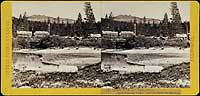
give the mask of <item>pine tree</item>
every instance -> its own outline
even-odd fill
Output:
[[[177,3],[175,2],[171,2],[171,10],[172,18],[172,22],[177,23],[181,23],[181,18],[178,7],[177,8]]]
[[[134,24],[138,23],[137,22],[135,15],[134,18]]]
[[[163,21],[163,24],[168,24],[168,17],[167,13],[165,13]]]
[[[73,25],[74,30],[74,34],[76,34],[76,36],[81,36],[82,34],[82,30],[83,32],[82,27],[82,17],[80,13],[79,12],[78,17],[76,21]]]
[[[61,24],[64,25],[64,21],[63,19]]]
[[[150,20],[148,20],[147,24],[150,25]]]
[[[52,22],[50,22],[50,17],[48,17],[48,21],[47,19],[48,24]]]
[[[60,17],[58,15],[57,20],[57,24],[60,24]]]
[[[23,20],[27,20],[27,13],[25,12],[24,11]]]
[[[67,19],[66,25],[69,26],[70,25],[68,20]]]
[[[80,12],[78,15],[78,20],[77,18],[76,23],[81,24],[82,22],[82,17]]]
[[[22,15],[20,13],[19,18],[18,25],[17,26],[17,30],[21,30],[21,26],[23,23]]]
[[[109,19],[113,20],[111,19],[113,19],[113,14],[114,13],[110,12]]]
[[[169,35],[173,37],[175,34],[179,33],[179,34],[183,33],[183,26],[181,25],[182,21],[181,23],[181,18],[178,7],[177,8],[177,3],[175,2],[171,2],[171,7],[172,21],[172,29],[173,33]]]
[[[164,36],[169,36],[168,32],[169,34],[169,30],[168,23],[169,25],[168,16],[166,12],[164,15],[164,19],[162,20],[162,24],[160,21],[160,27],[159,25],[160,33]]]
[[[143,35],[146,35],[147,31],[146,33],[147,30],[146,25],[146,17],[144,15],[143,22],[142,26],[143,24],[142,28],[143,26],[142,30],[143,28]]]
[[[19,19],[21,20],[22,19],[22,15],[20,13]]]
[[[105,16],[105,19],[108,19],[107,13]]]
[[[29,30],[29,24],[27,20],[27,13],[25,11],[23,17],[22,17],[20,13],[20,18],[19,16],[20,19],[20,23],[22,23],[18,26],[20,26],[20,30],[27,31]]]
[[[86,22],[91,23],[95,23],[96,22],[95,19],[92,7],[91,8],[91,4],[92,3],[88,2],[83,3],[85,4],[85,10],[86,18]]]
[[[145,25],[146,23],[146,17],[144,15],[143,22]]]

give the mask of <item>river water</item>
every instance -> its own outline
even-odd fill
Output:
[[[78,71],[79,68],[82,68],[86,66],[94,64],[101,63],[101,69],[105,71],[110,71],[114,70],[119,71],[123,73],[138,72],[160,72],[164,67],[169,66],[173,64],[179,64],[183,62],[190,62],[190,50],[189,48],[182,50],[177,49],[179,48],[166,48],[162,50],[158,48],[146,49],[142,49],[120,50],[120,51],[113,49],[109,49],[101,51],[101,49],[91,48],[66,48],[62,49],[47,49],[41,50],[29,49],[13,50],[13,68],[21,70],[21,71],[32,70],[43,72],[74,72]]]

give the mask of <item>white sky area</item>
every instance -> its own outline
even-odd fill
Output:
[[[131,1],[95,1],[93,2],[91,1],[92,8],[97,21],[99,21],[101,17],[105,17],[106,12],[109,16],[111,10],[114,16],[121,15],[130,15],[139,17],[143,17],[146,16],[146,18],[150,18],[161,19],[161,21],[164,17],[164,13],[167,12],[169,18],[171,17],[170,6],[170,2],[166,1],[155,2],[151,1],[148,2],[146,1],[135,2]],[[44,15],[53,17],[57,17],[73,19],[77,19],[79,11],[81,13],[82,17],[85,17],[84,8],[84,2],[80,1],[64,1],[60,2],[56,1],[52,2],[48,1],[30,2],[25,2],[21,1],[23,2],[13,2],[12,5],[12,15],[16,17],[20,17],[18,16],[26,11],[28,16],[35,15]],[[182,2],[177,2],[180,14],[181,14],[182,21],[189,21],[190,13],[190,2],[188,1],[180,1]]]

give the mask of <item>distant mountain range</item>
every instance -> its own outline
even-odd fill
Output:
[[[128,15],[117,15],[119,16],[115,16],[114,19],[116,21],[120,21],[129,22],[133,22],[134,20],[135,18],[137,23],[142,22],[143,24],[143,18],[144,20],[143,16],[142,18],[134,16]],[[158,19],[148,18],[146,18],[146,24],[148,21],[151,25],[152,24],[154,20],[155,24],[157,24],[161,22],[163,20]]]
[[[56,22],[57,24],[57,18],[52,17],[43,15],[31,15],[33,16],[28,16],[28,20],[32,21],[36,21],[45,22],[46,21],[47,23],[49,17],[51,23]],[[59,18],[60,23],[65,22],[63,23],[68,23],[66,22],[70,23],[70,24],[75,22],[75,20],[66,18]]]
[[[133,22],[134,20],[135,18],[137,23],[142,22],[143,24],[143,20],[144,18],[128,15],[117,15],[119,16],[114,16],[114,20],[117,21],[129,22]],[[33,21],[37,21],[44,22],[46,21],[47,23],[49,17],[51,23],[56,22],[57,24],[57,18],[52,17],[44,15],[31,15],[33,16],[28,16],[28,20]],[[74,19],[62,18],[58,18],[60,19],[60,23],[64,22],[66,24],[67,22],[71,24],[75,22],[75,21]],[[159,19],[150,18],[146,18],[146,23],[149,22],[152,24],[154,20],[155,24],[161,23],[159,22],[163,21]]]

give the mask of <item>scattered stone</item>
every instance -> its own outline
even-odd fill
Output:
[[[107,89],[113,89],[113,87],[109,86],[104,86],[100,88]]]
[[[179,79],[178,81],[177,79],[176,86],[179,87],[186,87],[190,86],[190,81],[189,80],[185,80]]]
[[[167,80],[159,80],[160,83],[164,83],[171,84],[175,84],[175,82]]]
[[[22,87],[18,87],[21,88],[32,88],[29,86],[20,86]]]

